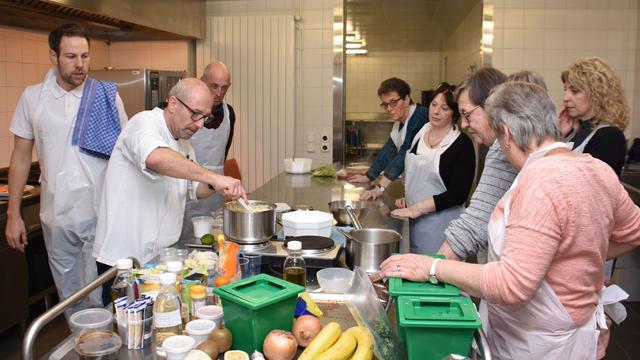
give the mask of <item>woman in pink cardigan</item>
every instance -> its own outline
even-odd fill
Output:
[[[606,259],[618,256],[640,244],[640,209],[633,203],[609,166],[587,154],[574,153],[561,139],[555,108],[547,93],[539,86],[522,82],[507,82],[495,88],[485,104],[491,127],[508,159],[520,171],[513,184],[497,205],[489,224],[488,264],[480,265],[410,254],[391,257],[381,265],[381,274],[386,277],[400,277],[417,281],[442,281],[456,285],[471,295],[482,298],[481,315],[495,359],[596,359],[597,325],[604,326],[603,321],[596,321],[598,304],[603,285],[603,264]]]

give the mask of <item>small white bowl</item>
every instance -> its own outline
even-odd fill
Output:
[[[329,293],[345,293],[349,289],[351,285],[350,283],[353,276],[353,271],[343,268],[334,267],[332,268],[327,268],[319,270],[316,275],[319,284],[324,292]]]
[[[223,309],[221,306],[213,305],[206,305],[197,309],[196,316],[199,319],[204,319],[212,321],[215,323],[215,327],[221,327],[224,316]]]
[[[284,161],[284,168],[287,173],[297,174],[301,174],[310,172],[312,164],[312,159],[308,158],[285,158]]]
[[[216,328],[216,323],[213,321],[205,319],[199,319],[190,321],[186,325],[186,331],[188,335],[194,338],[195,342],[194,346],[198,347],[197,346],[208,338],[209,334]]]
[[[176,336],[171,336],[165,339],[162,344],[163,348],[166,353],[167,360],[183,360],[186,356],[190,350],[192,350],[195,346],[195,341],[192,337],[183,335],[174,335]]]

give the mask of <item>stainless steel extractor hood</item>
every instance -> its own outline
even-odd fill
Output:
[[[0,0],[0,24],[43,31],[49,31],[62,24],[73,22],[78,23],[85,27],[91,37],[117,41],[138,40],[164,40],[195,39],[204,38],[204,22],[205,0],[158,1],[150,0],[64,0],[52,1],[30,0]]]

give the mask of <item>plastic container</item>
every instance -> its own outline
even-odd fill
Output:
[[[206,234],[212,233],[211,232],[214,218],[210,216],[197,216],[190,219],[193,225],[194,237],[199,238]]]
[[[205,305],[197,310],[196,315],[197,319],[203,319],[212,321],[215,323],[215,327],[221,327],[224,317],[223,309],[221,306],[213,305]]]
[[[165,339],[162,344],[167,360],[181,360],[185,358],[189,351],[195,347],[195,341],[193,337],[182,335],[178,335],[174,336],[171,336]]]
[[[150,345],[153,329],[153,316],[143,320],[143,342],[144,346]],[[123,346],[128,345],[128,325],[127,321],[122,321],[118,320],[117,322],[118,330]]]
[[[113,315],[109,310],[97,308],[92,308],[79,311],[71,315],[69,319],[71,331],[77,336],[87,331],[94,330],[104,330],[113,331]]]
[[[319,270],[316,274],[318,282],[324,292],[331,293],[345,293],[349,288],[351,284],[350,282],[353,276],[353,271],[345,268],[339,268],[335,267],[333,268],[327,268]]]
[[[308,158],[285,158],[284,161],[284,166],[286,173],[299,174],[307,173],[311,171],[312,163],[312,159]]]
[[[211,332],[217,327],[214,321],[203,319],[199,319],[197,320],[193,320],[187,323],[186,327],[187,335],[192,337],[195,341],[194,347],[196,347],[201,343],[206,340]]]
[[[84,359],[118,359],[118,352],[122,345],[120,337],[115,332],[104,330],[90,330],[79,336],[74,347],[77,353]]]
[[[262,274],[214,289],[215,293],[221,297],[224,313],[224,322],[233,334],[242,334],[233,336],[232,349],[236,349],[251,353],[256,350],[261,351],[264,339],[271,330],[276,329],[291,331],[298,294],[306,289],[303,287],[266,274]]]
[[[396,318],[399,313],[399,303],[397,298],[400,296],[432,296],[452,298],[456,298],[460,296],[460,290],[453,285],[441,282],[437,284],[433,284],[429,282],[415,282],[400,278],[389,278],[389,294],[395,302],[396,310]],[[401,344],[405,343],[406,334],[396,321],[398,338]],[[432,257],[444,259],[445,257],[439,254],[425,254]]]
[[[398,324],[406,332],[406,347],[408,360],[427,360],[431,359],[438,360],[445,358],[452,354],[467,355],[470,350],[474,332],[482,326],[478,313],[472,301],[467,297],[448,298],[444,297],[424,297],[398,296],[399,307]]]
[[[330,237],[333,223],[333,215],[330,213],[318,211],[310,211],[297,210],[297,211],[289,212],[282,214],[283,229],[285,237],[294,236],[305,236],[305,235]]]

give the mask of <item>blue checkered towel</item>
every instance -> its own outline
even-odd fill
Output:
[[[81,151],[92,156],[103,159],[109,159],[118,136],[121,130],[119,114],[116,105],[116,95],[117,87],[115,83],[99,81],[87,76],[84,87],[82,97],[73,131],[72,142],[73,145],[78,145]]]

